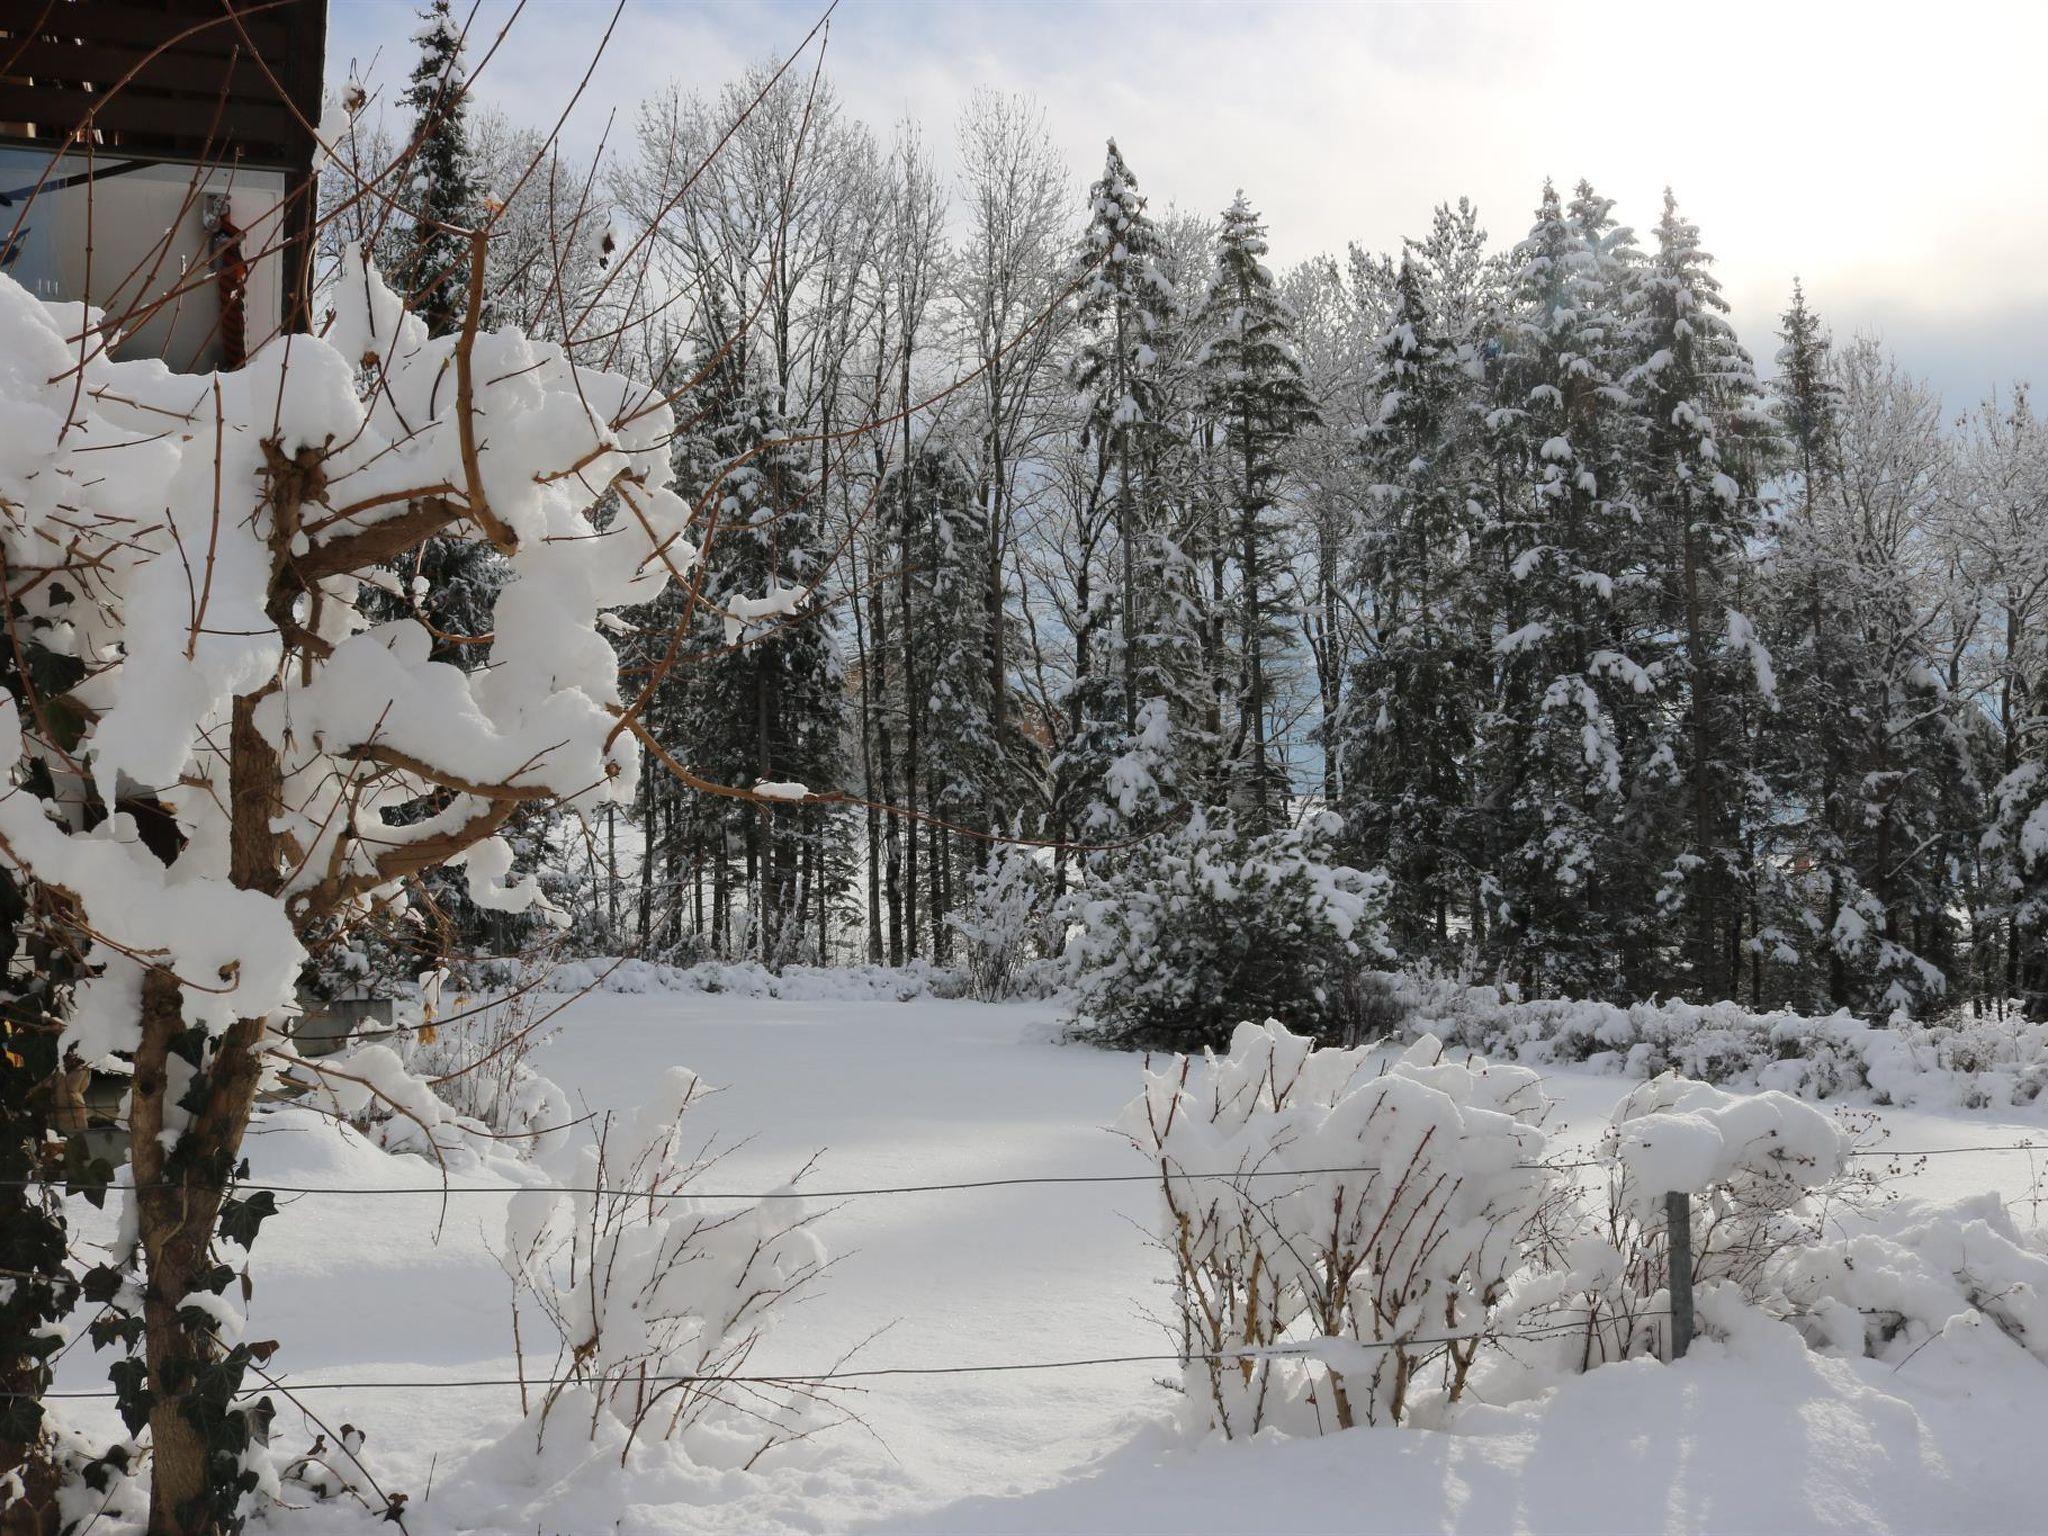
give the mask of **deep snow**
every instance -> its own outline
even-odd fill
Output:
[[[2000,1337],[1944,1335],[1900,1367],[1809,1352],[1785,1329],[1762,1324],[1735,1348],[1705,1341],[1676,1369],[1642,1361],[1600,1369],[1533,1405],[1469,1408],[1452,1432],[1368,1429],[1320,1441],[1192,1446],[1169,1431],[1164,1365],[873,1381],[846,1402],[863,1419],[755,1474],[701,1470],[658,1455],[626,1475],[561,1438],[543,1458],[509,1435],[519,1415],[515,1389],[320,1391],[307,1400],[327,1423],[366,1426],[369,1464],[384,1487],[407,1490],[411,1532],[1044,1531],[2016,1531],[2040,1528],[2031,1444],[2048,1411],[2048,1375]],[[690,1125],[733,1146],[705,1188],[771,1189],[819,1150],[819,1187],[1143,1170],[1109,1124],[1140,1087],[1137,1058],[1053,1042],[1056,1007],[931,1001],[809,1001],[655,992],[591,995],[570,1008],[538,1062],[584,1106],[632,1110],[662,1067],[682,1062],[727,1089],[691,1112]],[[764,1370],[817,1371],[858,1349],[857,1366],[943,1365],[1162,1352],[1165,1262],[1147,1243],[1154,1191],[1140,1182],[881,1196],[846,1201],[817,1228],[836,1261],[820,1292],[771,1334],[753,1363]],[[510,1376],[509,1281],[490,1253],[506,1202],[494,1194],[432,1197],[289,1197],[256,1246],[249,1336],[283,1342],[272,1367],[298,1382]],[[288,1110],[263,1117],[249,1146],[257,1180],[377,1186],[432,1183],[430,1171]],[[1996,1188],[2030,1226],[2037,1187],[2029,1155],[1934,1157],[1900,1187],[1943,1199]],[[2039,1132],[2025,1123],[1885,1110],[1893,1146],[1917,1149],[2013,1142]],[[1566,1133],[1590,1140],[1629,1082],[1557,1070],[1545,1078]],[[272,1517],[275,1530],[363,1528],[332,1507]],[[64,1360],[60,1387],[99,1388],[103,1366],[83,1343]],[[292,1449],[313,1433],[286,1405],[275,1436]]]

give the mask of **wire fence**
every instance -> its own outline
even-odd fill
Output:
[[[635,1189],[615,1186],[554,1184],[346,1186],[237,1181],[235,1189],[305,1196],[510,1196],[525,1192],[655,1200],[697,1199],[758,1202],[794,1199],[839,1200],[1013,1188],[1153,1184],[1166,1179],[1234,1182],[1381,1172],[1379,1165],[1342,1165],[1301,1168],[1247,1168],[1198,1172],[1174,1169],[1118,1174],[1057,1174],[804,1190],[789,1186],[760,1191]],[[1146,1364],[1180,1366],[1209,1362],[1320,1358],[1317,1344],[1219,1352],[1125,1354],[1052,1360],[923,1366],[886,1366],[755,1374],[662,1374],[635,1378],[647,1385],[755,1385],[767,1387],[812,1387],[867,1380],[1055,1371]],[[539,1390],[569,1385],[572,1381],[517,1377],[411,1378],[272,1383],[287,1392],[368,1390],[419,1391],[504,1389]],[[1344,1342],[1346,1349],[1418,1349],[1474,1343],[1539,1342],[1579,1331],[1577,1322],[1542,1328]],[[1913,1149],[1855,1149],[1846,1157],[1904,1162],[1942,1156],[2048,1152],[2048,1145],[2024,1142]],[[1640,1320],[1674,1318],[1674,1355],[1685,1353],[1677,1334],[1689,1334],[1690,1280],[1672,1266],[1671,1310],[1636,1314]],[[29,1394],[0,1391],[0,1401],[29,1396],[58,1400],[112,1400],[119,1394],[106,1389]],[[1530,1171],[1566,1171],[1613,1166],[1608,1160],[1596,1158],[1516,1165]],[[0,1185],[25,1188],[51,1185],[51,1180],[5,1180]],[[1673,1194],[1673,1221],[1685,1221],[1683,1195]],[[138,1185],[111,1185],[111,1189],[135,1191]]]
[[[806,1199],[833,1200],[1044,1186],[1156,1184],[1166,1175],[1157,1170],[1126,1174],[1033,1175],[913,1184],[804,1189],[791,1185],[762,1190],[643,1189],[605,1185],[573,1185],[542,1182],[491,1185],[431,1184],[401,1185],[321,1185],[237,1180],[234,1189],[301,1196],[506,1196],[526,1192],[659,1201],[696,1200],[759,1202]],[[1381,1172],[1377,1164],[1295,1168],[1255,1168],[1209,1171],[1170,1170],[1172,1179],[1195,1181],[1230,1181]],[[2023,1142],[1938,1148],[1851,1150],[1847,1158],[1911,1161],[1940,1156],[2027,1153],[2048,1155],[2048,1143]],[[1608,1159],[1589,1158],[1514,1165],[1524,1171],[1571,1171],[1612,1166]],[[152,1184],[110,1183],[108,1193],[167,1190],[185,1187],[174,1182]],[[0,1187],[43,1187],[56,1181],[45,1179],[0,1179]]]
[[[629,1381],[633,1386],[705,1384],[798,1387],[877,1378],[932,1377],[1050,1371],[1141,1364],[1187,1364],[1323,1358],[1319,1344],[1271,1346],[1216,1352],[1130,1354],[1045,1361],[919,1366],[897,1366],[755,1374],[634,1374]],[[446,1379],[436,1378],[303,1382],[289,1383],[289,1391],[396,1390],[417,1391],[519,1388],[532,1391],[574,1384],[574,1379],[515,1377]],[[1575,1323],[1512,1331],[1478,1330],[1466,1333],[1366,1341],[1343,1339],[1344,1349],[1407,1350],[1484,1342],[1538,1342],[1579,1333],[1583,1324]],[[111,1390],[50,1392],[41,1395],[44,1399],[107,1400],[118,1396]],[[1666,1309],[1631,1314],[1631,1322],[1672,1316]],[[23,1394],[0,1393],[0,1400]]]

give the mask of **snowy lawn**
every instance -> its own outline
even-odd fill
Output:
[[[2030,1457],[2048,1406],[2048,1373],[2000,1337],[1951,1332],[1899,1367],[1808,1352],[1787,1330],[1766,1324],[1734,1347],[1706,1341],[1677,1369],[1639,1361],[1597,1370],[1533,1405],[1468,1408],[1454,1433],[1382,1428],[1305,1442],[1191,1446],[1168,1431],[1167,1365],[873,1380],[846,1401],[863,1419],[753,1475],[663,1465],[621,1476],[615,1458],[579,1466],[568,1434],[541,1460],[519,1441],[468,1460],[518,1420],[516,1389],[319,1391],[307,1400],[329,1425],[364,1425],[379,1481],[410,1493],[413,1535],[471,1529],[507,1532],[1044,1531],[2020,1531],[2040,1528]],[[1104,1128],[1139,1089],[1137,1058],[1050,1043],[1054,1008],[938,1002],[802,1002],[703,994],[594,995],[575,1004],[537,1063],[588,1107],[632,1110],[661,1068],[682,1062],[725,1087],[685,1123],[736,1145],[704,1188],[772,1189],[816,1151],[818,1188],[1144,1170],[1125,1142]],[[1155,1192],[1140,1182],[878,1196],[846,1201],[817,1228],[836,1261],[821,1290],[772,1332],[751,1366],[767,1371],[868,1367],[980,1364],[1163,1352],[1166,1263],[1146,1242]],[[272,1367],[298,1382],[511,1376],[508,1282],[490,1252],[506,1203],[494,1194],[432,1197],[288,1197],[256,1248],[249,1334],[283,1342]],[[250,1146],[256,1180],[379,1187],[433,1182],[419,1159],[390,1157],[290,1110],[260,1119]],[[1950,1198],[1996,1190],[2029,1227],[2037,1185],[2028,1155],[1937,1157],[1899,1186],[1911,1195]],[[1885,1110],[1894,1147],[1931,1149],[2040,1138],[2037,1124]],[[1590,1136],[1630,1083],[1561,1071],[1546,1079],[1569,1131]],[[61,1388],[102,1387],[101,1364],[82,1343],[63,1363]],[[333,1507],[274,1519],[279,1530],[329,1530],[355,1523]],[[286,1405],[275,1434],[294,1450],[314,1432]]]

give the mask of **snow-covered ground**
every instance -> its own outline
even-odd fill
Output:
[[[307,1400],[329,1425],[363,1425],[379,1482],[410,1493],[410,1531],[633,1532],[1835,1531],[2039,1530],[2032,1444],[2048,1412],[2048,1373],[2000,1338],[1943,1334],[1901,1366],[1810,1352],[1787,1330],[1766,1324],[1737,1347],[1705,1341],[1676,1369],[1645,1361],[1602,1368],[1532,1405],[1467,1408],[1454,1431],[1367,1429],[1319,1441],[1195,1446],[1169,1432],[1170,1401],[1147,1364],[1008,1374],[877,1378],[846,1402],[862,1419],[758,1473],[578,1466],[558,1448],[542,1461],[507,1436],[520,1416],[516,1389],[319,1391]],[[1140,1087],[1137,1059],[1053,1042],[1054,1007],[933,1001],[799,1001],[685,993],[595,994],[573,1005],[538,1063],[588,1108],[634,1109],[660,1069],[681,1062],[726,1088],[688,1121],[734,1146],[706,1187],[771,1189],[817,1152],[819,1188],[1143,1170],[1125,1142],[1105,1128]],[[819,1372],[843,1359],[868,1367],[982,1364],[1161,1352],[1165,1263],[1146,1241],[1154,1191],[1140,1183],[1044,1186],[848,1199],[819,1223],[835,1264],[815,1297],[787,1317],[752,1362],[764,1371]],[[297,1382],[510,1376],[509,1283],[490,1252],[506,1206],[496,1194],[432,1197],[290,1196],[256,1247],[249,1334],[283,1343],[271,1366]],[[392,1157],[288,1109],[261,1120],[249,1148],[258,1181],[380,1187],[434,1182],[425,1163]],[[1898,1187],[1940,1199],[1996,1190],[2029,1227],[2039,1192],[2030,1155],[1934,1157]],[[2043,1139],[2037,1124],[1883,1110],[1892,1146],[1919,1150]],[[1629,1083],[1559,1071],[1546,1079],[1567,1131],[1590,1137]],[[64,1360],[60,1388],[102,1387],[102,1364],[83,1343]],[[351,1522],[328,1509],[274,1518],[274,1529],[327,1531]],[[315,1432],[287,1405],[275,1433],[290,1448]]]

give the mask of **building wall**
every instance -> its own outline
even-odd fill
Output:
[[[287,185],[284,172],[159,163],[83,185],[60,188],[0,209],[0,246],[20,224],[5,271],[40,298],[85,302],[111,316],[148,314],[122,335],[116,357],[158,357],[175,371],[206,371],[222,363],[220,286],[214,280],[214,246],[207,222],[210,198],[225,197],[230,219],[244,231],[242,250],[250,268],[245,291],[246,343],[251,353],[278,331],[286,269],[280,255],[280,211]],[[45,151],[0,145],[0,192],[21,193],[36,185],[50,161]],[[121,163],[117,151],[63,156],[49,172],[49,181]]]

